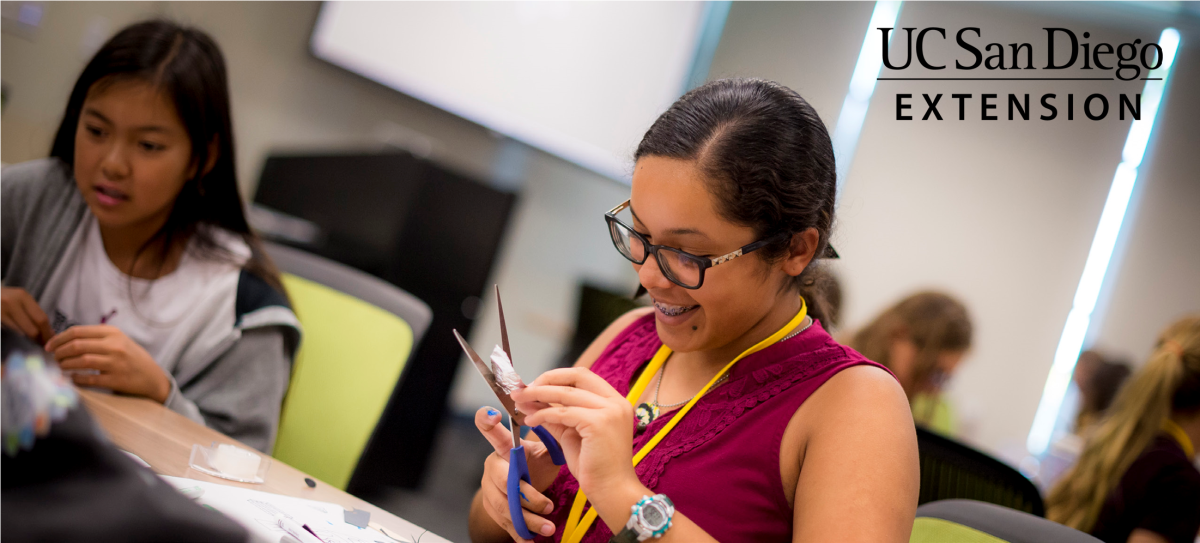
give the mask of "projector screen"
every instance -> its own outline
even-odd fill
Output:
[[[684,91],[701,36],[704,2],[326,2],[322,7],[311,38],[313,55],[489,128],[613,178],[627,180],[631,172],[630,160],[638,142],[651,123]]]

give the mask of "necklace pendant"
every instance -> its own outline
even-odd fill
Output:
[[[647,403],[642,403],[635,409],[635,416],[637,420],[637,426],[639,430],[644,430],[659,416],[659,410],[657,406]]]

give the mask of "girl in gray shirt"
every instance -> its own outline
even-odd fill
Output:
[[[223,58],[214,41],[202,32],[161,20],[130,25],[104,45],[86,67],[74,87],[49,157],[5,168],[2,175],[3,323],[42,343],[79,385],[146,397],[270,454],[300,332],[275,269],[246,223],[235,175],[227,80]]]

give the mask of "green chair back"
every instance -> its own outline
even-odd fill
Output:
[[[1032,514],[987,502],[965,499],[949,499],[927,503],[917,508],[909,543],[1102,543],[1098,538]]]
[[[304,338],[295,360],[291,382],[284,404],[273,456],[340,489],[346,488],[362,453],[389,399],[413,348],[413,333],[408,323],[388,311],[318,283],[285,272],[282,278],[303,328]]]
[[[919,517],[915,519],[909,543],[1008,543],[1007,541],[992,535],[958,523],[942,519],[925,517]]]

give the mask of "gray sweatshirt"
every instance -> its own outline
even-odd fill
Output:
[[[300,339],[300,326],[285,297],[256,276],[243,270],[239,277],[233,315],[228,315],[229,326],[213,328],[213,337],[195,338],[173,363],[168,364],[172,388],[165,406],[270,455],[277,432],[281,405],[289,383],[292,359]],[[47,285],[77,229],[90,212],[65,165],[56,159],[42,159],[6,167],[0,178],[0,219],[1,225],[3,286],[24,288],[47,311]]]

